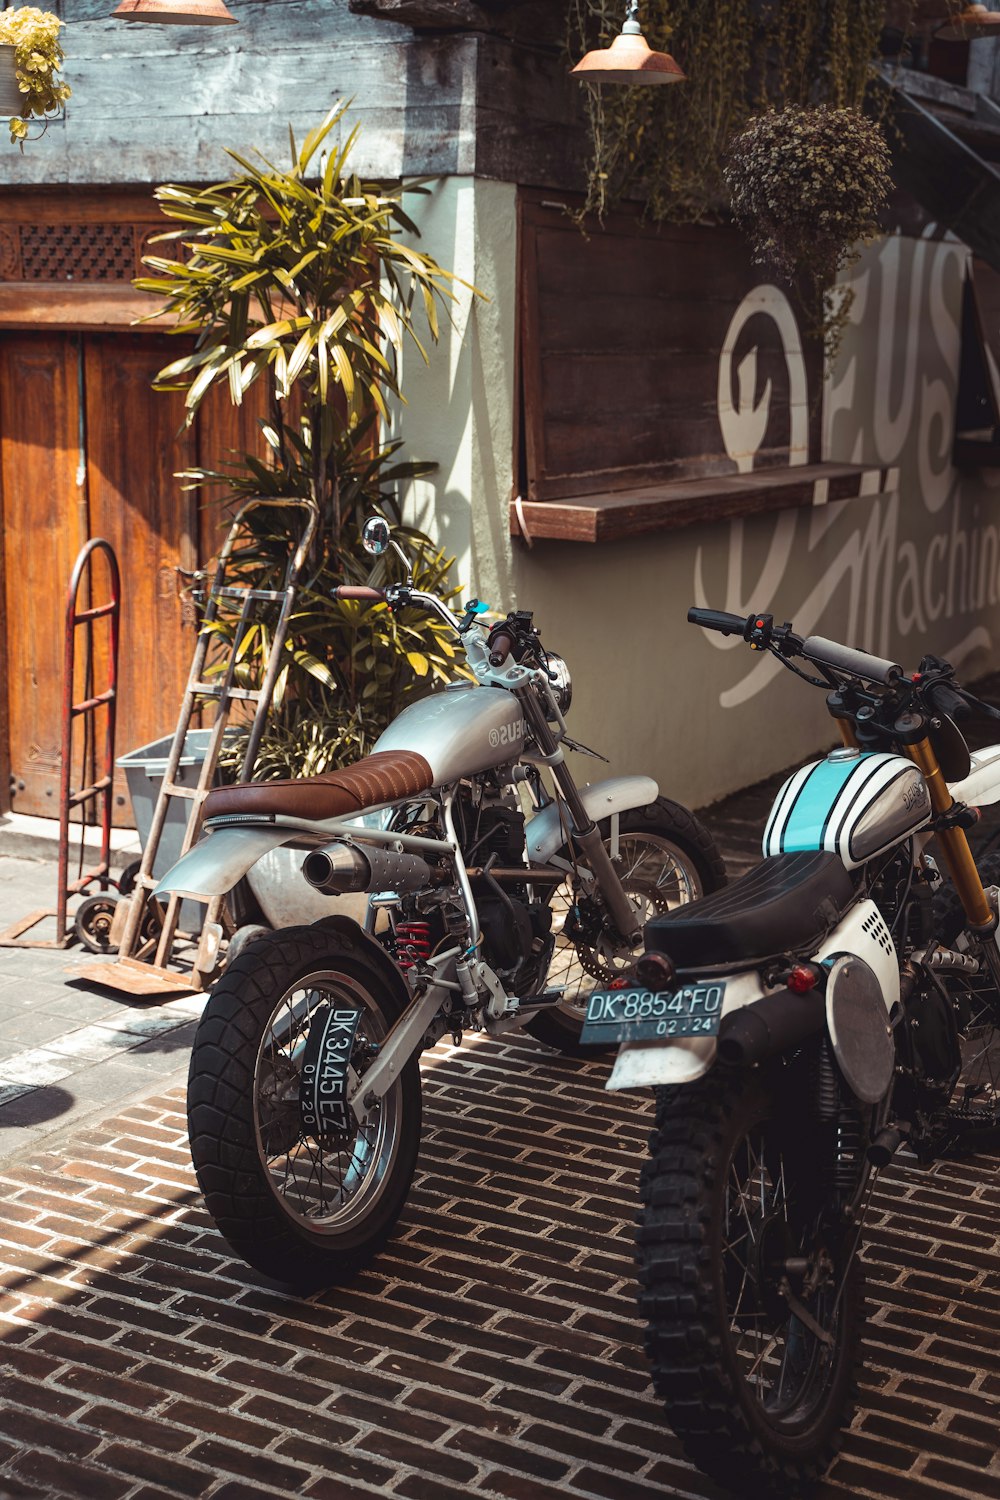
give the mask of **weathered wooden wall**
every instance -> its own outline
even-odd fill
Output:
[[[340,98],[352,99],[351,121],[363,127],[355,164],[361,172],[385,178],[407,175],[484,175],[545,185],[562,181],[564,161],[574,176],[581,153],[572,124],[579,101],[556,52],[478,32],[417,33],[408,26],[351,12],[347,0],[232,0],[239,27],[158,27],[111,20],[114,0],[61,0],[68,79],[74,91],[65,116],[23,152],[0,148],[0,185],[87,185],[209,180],[226,173],[225,146],[286,157],[288,124],[303,134]]]

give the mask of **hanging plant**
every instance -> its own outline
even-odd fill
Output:
[[[601,214],[621,198],[641,199],[653,219],[687,222],[720,216],[727,209],[723,169],[730,141],[753,115],[791,104],[859,109],[875,65],[886,0],[643,0],[640,13],[644,35],[652,48],[669,51],[683,67],[688,81],[668,89],[585,84],[585,103],[591,140],[587,208]],[[593,46],[607,46],[620,31],[626,8],[621,0],[569,0],[567,49],[574,61]]]
[[[30,118],[46,119],[60,112],[71,91],[58,75],[65,58],[58,38],[63,22],[53,14],[32,6],[23,6],[0,11],[0,109],[10,112],[9,126],[11,142],[22,143],[27,136]]]
[[[798,285],[806,301],[807,328],[824,336],[829,357],[834,354],[850,310],[850,293],[833,285],[839,272],[859,257],[859,246],[879,233],[879,219],[887,201],[891,181],[889,149],[879,126],[854,109],[785,107],[754,117],[733,141],[723,170],[734,216],[748,234],[756,261],[770,266],[777,275]]]

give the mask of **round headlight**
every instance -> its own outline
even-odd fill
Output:
[[[569,669],[564,659],[556,653],[548,652],[546,656],[546,665],[553,693],[564,717],[568,713],[572,700],[572,682]]]

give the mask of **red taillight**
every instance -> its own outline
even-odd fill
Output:
[[[802,994],[816,988],[819,978],[819,973],[817,969],[810,965],[801,964],[794,967],[791,971],[786,982],[788,989],[795,993]]]

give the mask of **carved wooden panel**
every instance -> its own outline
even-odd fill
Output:
[[[102,282],[129,283],[144,270],[140,258],[150,247],[148,242],[165,228],[163,224],[139,224],[116,222],[81,222],[46,223],[9,223],[0,228],[0,281],[97,283]]]

